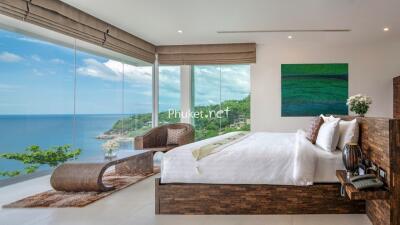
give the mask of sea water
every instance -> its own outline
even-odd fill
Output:
[[[96,139],[97,136],[111,129],[114,123],[121,119],[122,115],[76,115],[74,118],[74,115],[0,115],[0,153],[17,152],[24,152],[27,146],[37,145],[44,149],[54,146],[58,146],[67,144],[72,145],[72,149],[81,148],[82,152],[78,160],[83,160],[99,154],[103,154],[101,146],[106,140]],[[23,169],[24,165],[18,161],[10,160],[0,159],[0,171],[9,170]],[[123,149],[132,149],[132,143],[123,143],[120,148]],[[46,167],[41,167],[41,169],[46,169]]]

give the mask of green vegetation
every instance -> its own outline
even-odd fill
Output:
[[[203,112],[205,116],[206,114],[209,115],[209,112],[216,112],[222,109],[222,110],[229,109],[228,116],[224,113],[221,118],[211,117],[196,118],[194,119],[196,134],[196,140],[199,140],[215,136],[221,134],[233,131],[246,131],[250,130],[249,117],[250,119],[250,96],[248,96],[241,100],[227,100],[219,104],[204,106],[195,106],[193,112]],[[108,135],[117,134],[122,134],[125,136],[133,137],[142,134],[151,128],[151,113],[147,113],[143,114],[138,114],[127,117],[116,122],[110,130],[104,133]],[[175,123],[180,121],[180,117],[169,117],[169,113],[167,112],[159,112],[159,118],[160,124],[171,123]]]
[[[70,150],[70,145],[59,146],[53,147],[47,150],[42,149],[37,145],[27,147],[24,153],[6,153],[0,154],[0,158],[21,161],[25,166],[24,170],[27,175],[34,172],[42,165],[47,165],[51,167],[55,167],[62,163],[67,161],[67,160],[75,158],[80,155],[81,149]],[[0,176],[6,176],[11,177],[19,175],[23,173],[23,171],[16,170],[14,171],[0,171]]]
[[[122,134],[123,136],[132,137],[136,136],[141,135],[153,127],[151,123],[152,119],[152,113],[145,113],[143,114],[138,114],[127,117],[117,121],[109,131],[105,132],[106,135],[118,135]],[[159,112],[159,118],[160,124],[172,123],[176,123],[180,121],[180,118],[171,117],[169,118],[168,112]]]
[[[226,133],[234,131],[250,131],[250,125],[249,121],[250,115],[250,96],[248,96],[241,100],[227,100],[221,103],[221,105],[198,106],[194,108],[196,112],[215,112],[221,109],[224,110],[228,108],[230,110],[227,117],[224,113],[222,118],[218,118],[214,117],[210,118],[200,118],[194,119],[196,135],[196,140],[200,140],[215,136]]]

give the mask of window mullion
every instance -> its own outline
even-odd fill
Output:
[[[158,122],[159,104],[159,66],[158,57],[156,54],[156,59],[154,65],[153,64],[152,81],[152,110],[152,127],[154,127],[158,126]]]

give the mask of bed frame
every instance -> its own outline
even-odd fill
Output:
[[[156,179],[155,192],[155,214],[339,214],[366,213],[374,225],[400,225],[400,119],[378,118],[357,118],[360,125],[360,143],[364,156],[386,171],[387,175],[385,181],[390,192],[390,198],[386,200],[350,200],[346,197],[340,197],[340,183],[317,183],[311,186],[263,185],[229,184],[184,184],[178,183],[161,184],[159,178]],[[347,116],[341,119],[349,120],[355,118]]]

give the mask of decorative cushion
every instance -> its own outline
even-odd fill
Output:
[[[359,128],[358,123],[356,119],[354,119],[350,121],[345,121],[341,120],[339,123],[339,141],[337,147],[342,150],[343,150],[346,144],[349,143],[358,143],[359,133]]]
[[[330,121],[334,121],[338,118],[335,118],[335,117],[331,115],[329,116],[324,116],[322,113],[320,116],[323,120],[325,122]]]
[[[306,134],[306,138],[313,144],[315,144],[317,139],[318,133],[321,126],[324,122],[324,120],[320,117],[316,117],[318,118],[313,119],[308,129]]]
[[[339,124],[340,120],[339,118],[335,118],[335,119],[331,121],[327,121],[322,124],[319,130],[316,142],[316,144],[324,150],[329,152],[333,152],[336,148],[338,144],[339,138]]]
[[[167,145],[175,145],[179,144],[179,138],[184,134],[186,129],[185,128],[175,129],[167,128]]]

